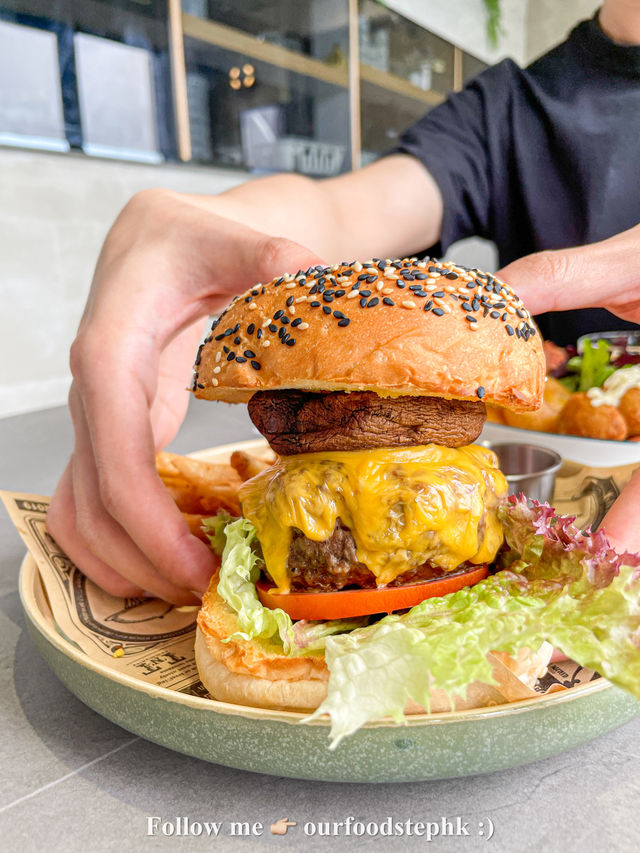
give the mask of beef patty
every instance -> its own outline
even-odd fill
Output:
[[[291,579],[291,589],[295,591],[333,591],[349,587],[368,588],[376,588],[376,578],[368,568],[357,560],[355,544],[351,531],[338,519],[331,537],[324,541],[319,542],[308,539],[300,530],[294,528],[287,564]],[[448,572],[427,562],[420,566],[411,569],[394,579],[387,587],[395,587],[451,575],[469,569],[471,565],[466,562],[453,572]]]

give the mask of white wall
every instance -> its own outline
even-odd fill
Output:
[[[526,40],[527,4],[526,0],[501,0],[503,31],[497,48],[491,47],[487,35],[487,13],[483,0],[387,0],[387,5],[406,17],[417,22],[448,41],[488,63],[494,63],[507,56],[522,64],[526,57]],[[551,3],[560,3],[564,0],[550,0]]]
[[[0,416],[56,405],[65,401],[69,383],[68,354],[88,291],[98,253],[107,231],[119,211],[137,190],[158,186],[193,192],[220,192],[247,177],[241,173],[176,166],[151,166],[91,159],[82,155],[60,155],[4,149],[0,149],[0,365]]]
[[[527,26],[526,57],[529,62],[541,55],[557,44],[564,40],[569,32],[578,21],[592,17],[596,9],[600,7],[602,0],[528,0],[527,7]]]

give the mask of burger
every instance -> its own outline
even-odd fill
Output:
[[[447,262],[410,258],[316,266],[257,285],[231,303],[214,324],[197,355],[192,389],[197,398],[247,404],[250,417],[277,455],[275,463],[241,487],[242,518],[217,517],[207,522],[210,539],[223,560],[205,595],[198,619],[196,658],[202,681],[213,698],[245,705],[330,713],[337,738],[377,716],[471,703],[495,702],[495,658],[530,684],[547,665],[551,648],[528,612],[517,625],[525,586],[538,580],[521,569],[523,553],[503,545],[505,529],[522,538],[523,525],[538,538],[542,522],[524,500],[506,510],[507,485],[492,450],[474,444],[484,425],[487,403],[522,412],[536,410],[542,403],[545,367],[541,338],[527,309],[507,284],[494,276]],[[497,555],[509,552],[508,570],[495,573]],[[514,618],[500,629],[505,613]]]

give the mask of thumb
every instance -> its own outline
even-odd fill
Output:
[[[588,248],[540,252],[525,256],[507,265],[498,272],[497,276],[507,283],[524,303],[531,314],[593,306],[593,299],[601,294],[593,279],[586,273],[590,266],[587,256]]]
[[[630,261],[640,255],[640,225],[602,241],[579,247],[538,252],[516,260],[499,271],[498,275],[511,286],[533,314],[551,311],[579,308],[615,306],[620,300],[621,294],[627,292],[637,300],[638,283],[635,264]]]
[[[294,241],[280,237],[265,236],[263,239],[256,241],[252,247],[252,266],[260,281],[266,282],[286,273],[293,273],[315,266],[327,266],[327,262],[320,258],[316,253]]]

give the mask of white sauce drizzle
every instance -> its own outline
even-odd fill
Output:
[[[640,388],[640,364],[616,370],[603,384],[602,388],[593,387],[586,392],[591,402],[591,406],[598,407],[603,405],[618,406],[622,398],[627,391],[633,388]]]

